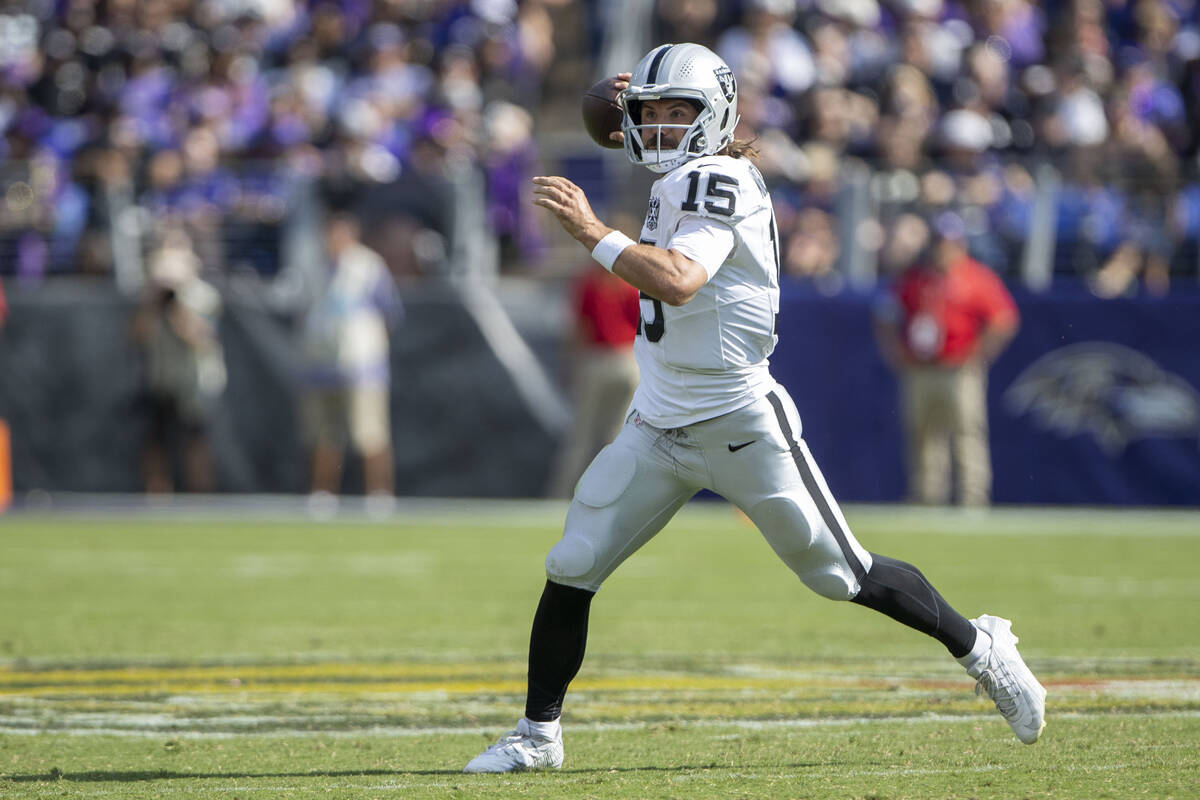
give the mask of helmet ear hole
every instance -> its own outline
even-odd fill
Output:
[[[725,111],[720,124],[720,129],[724,130],[728,123],[730,110],[727,108]]]

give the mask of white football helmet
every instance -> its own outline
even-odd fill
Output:
[[[622,125],[625,151],[630,161],[656,172],[667,172],[692,159],[717,153],[731,142],[737,122],[737,84],[732,71],[722,59],[706,47],[692,43],[660,45],[644,56],[634,69],[629,88],[622,92],[619,99],[624,110]],[[699,115],[690,126],[641,124],[641,102],[666,98],[678,98],[688,100],[699,107]],[[682,128],[683,136],[675,149],[648,148],[643,141],[642,130],[651,128],[655,137],[661,137],[663,128]]]

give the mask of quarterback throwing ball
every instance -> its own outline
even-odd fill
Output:
[[[788,392],[771,377],[767,361],[776,344],[780,267],[774,209],[750,145],[733,137],[737,121],[737,82],[727,65],[706,47],[688,43],[656,46],[631,72],[616,76],[623,110],[623,145],[629,160],[663,175],[654,183],[638,243],[598,220],[581,188],[563,177],[534,177],[535,204],[547,209],[604,266],[641,291],[641,321],[634,351],[642,377],[620,434],[595,459],[578,482],[561,537],[546,559],[547,581],[532,624],[525,714],[515,729],[466,765],[466,772],[503,772],[560,767],[564,758],[559,716],[568,686],[583,662],[590,602],[606,578],[665,525],[692,496],[704,488],[722,495],[745,513],[795,575],[819,596],[869,607],[942,642],[992,700],[1022,742],[1035,743],[1043,727],[1045,692],[1019,655],[1009,621],[986,615],[970,621],[951,607],[914,565],[866,551],[853,535],[802,437],[801,419]]]

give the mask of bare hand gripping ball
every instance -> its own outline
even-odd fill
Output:
[[[605,78],[591,86],[583,96],[581,106],[582,115],[585,128],[590,137],[600,146],[611,149],[620,149],[624,145],[619,141],[614,141],[609,138],[609,134],[620,131],[623,114],[623,109],[616,99],[619,92],[614,88],[615,78]]]

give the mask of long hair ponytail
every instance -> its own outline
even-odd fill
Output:
[[[758,150],[753,143],[757,140],[748,140],[734,139],[717,154],[725,155],[736,158],[746,158],[752,161],[757,161],[760,155]]]

